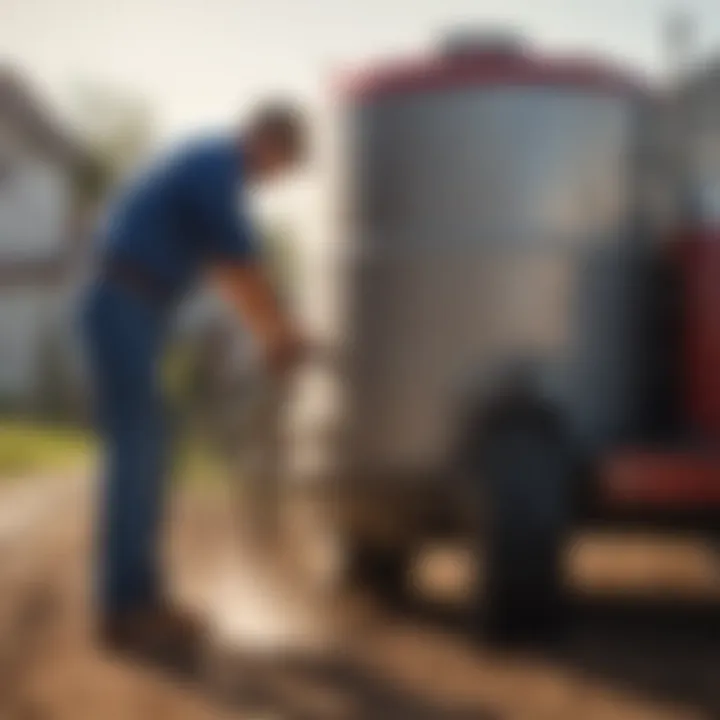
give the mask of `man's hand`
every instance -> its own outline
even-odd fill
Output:
[[[294,329],[269,339],[265,346],[265,359],[268,366],[274,374],[283,377],[294,370],[306,355],[306,344],[301,336]]]
[[[243,265],[235,264],[221,265],[214,268],[214,275],[224,293],[238,310],[265,352],[265,357],[272,372],[283,376],[293,369],[304,356],[305,344],[290,318],[282,309],[270,284],[259,266],[253,263]]]

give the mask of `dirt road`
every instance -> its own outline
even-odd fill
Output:
[[[692,720],[720,718],[720,614],[710,600],[718,591],[717,567],[706,553],[693,544],[586,540],[574,551],[575,585],[586,597],[576,602],[569,636],[552,651],[504,654],[483,647],[469,638],[460,610],[429,610],[429,605],[403,617],[393,617],[360,600],[346,611],[352,618],[326,650],[262,658],[239,651],[231,643],[209,655],[207,675],[183,686],[162,674],[105,657],[92,646],[88,623],[87,572],[90,530],[89,493],[86,484],[70,483],[0,497],[0,719],[5,720],[208,720],[212,718],[247,720]],[[170,561],[179,592],[191,600],[206,597],[228,542],[227,512],[221,496],[184,497],[176,509]],[[430,589],[461,582],[461,556],[436,556],[426,582]],[[649,587],[658,595],[681,587],[694,597],[671,603],[647,596]],[[619,587],[645,591],[646,598],[631,602],[609,592]]]

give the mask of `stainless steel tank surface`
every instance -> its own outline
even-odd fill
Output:
[[[462,404],[511,362],[530,358],[540,361],[540,380],[568,415],[576,432],[590,443],[602,443],[620,436],[634,414],[636,273],[637,241],[634,229],[634,151],[643,93],[587,63],[537,62],[531,57],[471,56],[464,50],[461,60],[442,58],[422,67],[370,79],[351,91],[345,107],[341,186],[347,213],[341,245],[345,266],[341,291],[344,311],[334,338],[346,348],[342,419],[346,430],[343,461],[353,473],[417,473],[442,468],[450,459]]]

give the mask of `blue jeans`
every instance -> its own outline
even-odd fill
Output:
[[[118,612],[159,602],[161,591],[159,553],[159,538],[165,487],[166,431],[159,372],[166,321],[165,313],[130,291],[102,281],[90,289],[85,300],[83,319],[90,369],[94,383],[98,427],[103,443],[104,475],[101,490],[101,503],[98,527],[98,599],[102,613]]]

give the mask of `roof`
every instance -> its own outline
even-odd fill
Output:
[[[470,52],[436,54],[403,62],[389,62],[351,76],[343,88],[349,97],[363,101],[402,94],[433,92],[462,88],[493,85],[558,86],[581,87],[614,94],[647,93],[646,84],[630,72],[620,68],[608,60],[594,57],[574,56],[547,56],[522,49],[489,48]]]
[[[32,90],[27,80],[16,70],[10,67],[0,65],[0,115],[5,120],[20,128],[38,149],[47,155],[68,164],[76,164],[85,160],[85,152],[81,145],[62,125],[52,112]]]
[[[0,118],[21,130],[24,136],[44,155],[56,159],[69,168],[76,168],[87,162],[88,156],[84,148],[63,126],[50,110],[31,89],[29,83],[16,70],[0,65]],[[83,251],[80,228],[73,226],[69,227],[61,248],[49,256],[40,258],[17,258],[0,254],[0,289],[32,286],[53,285],[63,281],[76,264]]]

